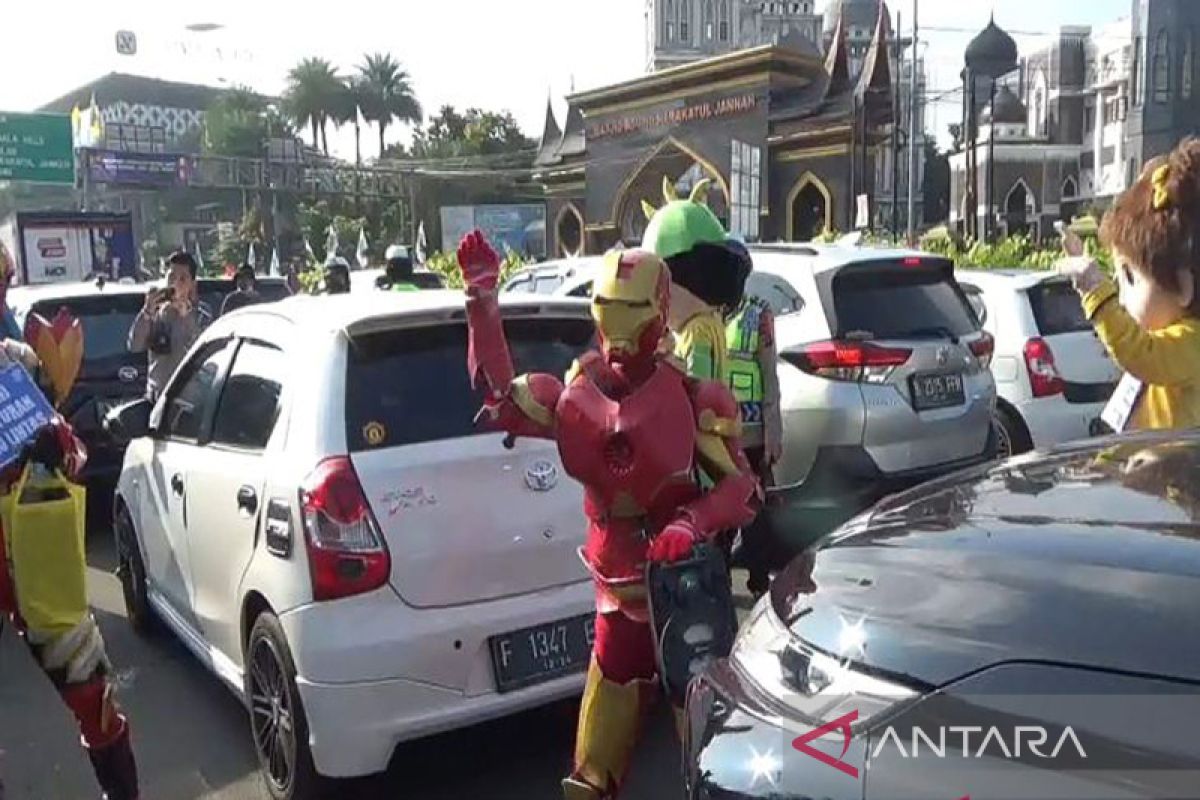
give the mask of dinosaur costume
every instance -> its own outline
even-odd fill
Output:
[[[641,247],[664,259],[672,279],[671,303],[675,311],[670,321],[676,344],[675,353],[683,362],[690,377],[726,382],[728,362],[724,313],[741,302],[746,279],[750,271],[750,263],[741,252],[729,245],[729,236],[719,220],[703,201],[710,183],[707,179],[699,181],[687,199],[679,198],[671,181],[664,177],[663,190],[665,205],[658,210],[643,200],[643,209],[649,220]]]

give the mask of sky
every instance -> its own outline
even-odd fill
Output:
[[[540,134],[547,98],[553,98],[561,121],[565,94],[636,77],[645,72],[645,0],[364,0],[306,3],[275,0],[205,0],[199,2],[152,0],[8,0],[0,58],[0,111],[29,111],[111,70],[214,85],[242,84],[271,95],[282,91],[287,70],[304,56],[323,56],[348,73],[367,52],[390,52],[404,64],[427,112],[448,104],[512,111],[531,137]],[[964,46],[994,11],[997,24],[1013,33],[1023,54],[1046,43],[1048,35],[1064,24],[1102,25],[1129,14],[1130,0],[918,0],[931,93],[957,85]],[[960,101],[950,99],[932,112],[928,123],[940,136],[957,114]],[[113,43],[118,29],[137,34],[138,55],[119,56]],[[910,27],[914,0],[894,0],[889,5],[893,15],[899,10],[905,30]],[[344,131],[334,145],[341,155],[353,155],[353,137]],[[200,23],[221,28],[203,33],[187,29]],[[364,137],[364,151],[371,154],[376,137]],[[399,129],[390,138],[406,137]]]

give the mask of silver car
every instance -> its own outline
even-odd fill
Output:
[[[776,541],[792,551],[804,546],[885,495],[957,469],[992,459],[996,445],[991,420],[997,392],[989,367],[993,344],[954,278],[951,261],[917,252],[863,247],[804,245],[768,245],[751,247],[756,273],[786,279],[799,298],[798,310],[777,315],[776,328],[785,452],[775,474],[777,486],[769,512]]]

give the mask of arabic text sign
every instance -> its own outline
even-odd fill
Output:
[[[65,115],[43,114],[19,114],[0,112],[0,180],[69,185],[74,185],[75,179],[72,131],[70,117]]]
[[[53,409],[27,371],[18,364],[0,370],[0,468],[4,468],[16,461],[24,447],[40,429],[50,422],[54,415]]]

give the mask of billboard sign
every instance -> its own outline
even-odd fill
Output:
[[[113,279],[136,276],[135,249],[131,217],[127,214],[28,214],[18,213],[17,224],[20,234],[20,257],[23,283],[31,285],[86,280],[99,273]]]
[[[21,114],[0,112],[0,181],[14,181],[74,186],[75,180],[72,128],[70,117],[65,115],[43,114]]]
[[[187,185],[190,172],[190,161],[184,156],[156,153],[96,150],[87,152],[88,177],[92,183],[153,188],[167,188]]]
[[[505,204],[501,205],[449,206],[440,208],[442,231],[442,247],[445,252],[454,252],[463,236],[475,229],[482,230],[491,243],[502,255],[509,252],[515,252],[525,258],[543,258],[546,254],[546,210],[543,204]]]

